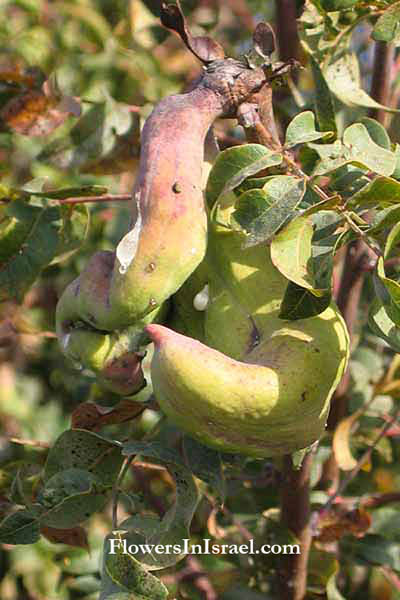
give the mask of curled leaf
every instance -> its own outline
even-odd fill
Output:
[[[162,2],[161,7],[161,22],[167,28],[174,31],[179,35],[186,46],[199,60],[205,64],[211,63],[215,60],[222,59],[226,56],[222,47],[217,42],[206,36],[200,36],[194,37],[190,31],[180,5],[179,0],[176,0],[176,4],[169,4],[166,2]]]
[[[269,24],[264,22],[257,23],[257,25],[255,30],[253,34],[253,45],[254,49],[260,56],[264,58],[268,58],[274,51],[276,47],[276,43],[275,36],[274,32],[272,28]]]
[[[350,437],[354,425],[360,417],[361,411],[359,410],[350,416],[340,421],[334,433],[333,440],[333,451],[337,463],[340,469],[347,471],[352,470],[357,465],[357,461],[353,456],[350,447]]]

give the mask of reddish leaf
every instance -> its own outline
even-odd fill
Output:
[[[276,45],[275,36],[274,32],[272,28],[269,24],[264,22],[257,23],[257,25],[255,30],[253,34],[253,42],[254,48],[259,55],[263,57],[268,57],[274,52]]]
[[[70,529],[58,529],[41,525],[41,534],[48,540],[53,543],[60,543],[85,549],[89,552],[89,548],[87,536],[85,529],[80,526],[74,527]]]
[[[85,402],[81,404],[73,411],[71,419],[71,428],[76,429],[84,429],[94,431],[98,431],[105,425],[121,423],[132,419],[140,415],[147,406],[144,404],[135,402],[131,400],[123,399],[115,407],[107,408],[100,406],[92,402]]]
[[[339,505],[335,505],[332,509],[326,511],[321,514],[318,523],[318,532],[315,538],[321,542],[332,542],[341,539],[343,535],[351,534],[357,537],[361,537],[366,533],[370,526],[372,521],[368,512],[362,508],[360,508],[349,511]]]
[[[80,103],[74,98],[66,96],[60,98],[52,94],[49,86],[44,85],[42,90],[29,89],[21,92],[9,100],[0,111],[0,118],[8,128],[20,134],[31,136],[39,136],[48,135],[66,120],[70,115],[79,116],[80,112]]]

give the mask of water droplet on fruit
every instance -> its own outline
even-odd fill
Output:
[[[209,287],[207,283],[202,290],[194,297],[193,304],[194,308],[199,311],[203,311],[207,309],[209,302]]]

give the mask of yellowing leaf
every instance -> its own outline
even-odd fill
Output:
[[[333,452],[339,468],[345,471],[352,470],[357,465],[357,461],[353,456],[350,447],[350,437],[354,425],[357,421],[362,413],[362,411],[358,409],[355,413],[339,422],[334,433],[333,440]]]

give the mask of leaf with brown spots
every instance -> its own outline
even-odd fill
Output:
[[[78,526],[68,529],[58,529],[41,525],[41,534],[48,540],[53,543],[64,544],[85,549],[89,552],[89,546],[86,532],[84,528],[80,526]]]

